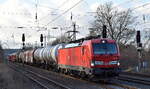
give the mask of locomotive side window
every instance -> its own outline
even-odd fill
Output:
[[[94,42],[93,47],[94,54],[116,54],[117,52],[117,47],[115,43],[95,43]]]

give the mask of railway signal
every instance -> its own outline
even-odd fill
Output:
[[[40,37],[41,47],[43,47],[43,34],[41,34]]]
[[[137,43],[140,43],[141,41],[140,31],[137,31],[136,40]]]
[[[25,34],[23,32],[22,37],[22,42],[25,42]]]
[[[102,37],[105,38],[107,38],[107,29],[106,25],[103,25]]]
[[[139,62],[139,69],[143,68],[144,64],[144,60],[142,58],[142,49],[141,36],[140,31],[137,31],[136,37],[137,47],[138,54]]]
[[[23,46],[23,50],[25,47],[25,34],[23,32],[22,36],[22,40],[23,44],[22,43]]]
[[[140,31],[137,31],[136,38],[137,46],[137,50],[140,51],[142,47],[141,38]]]

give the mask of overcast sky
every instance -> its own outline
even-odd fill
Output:
[[[115,6],[119,8],[119,10],[124,10],[130,8],[134,8],[145,4],[150,2],[149,0],[0,0],[0,40],[3,45],[4,48],[16,48],[21,47],[21,39],[22,33],[25,33],[26,37],[26,42],[32,44],[39,43],[39,37],[41,33],[45,35],[47,35],[49,30],[51,35],[57,37],[61,35],[61,33],[60,28],[67,29],[64,31],[63,29],[62,34],[67,30],[71,30],[70,25],[71,27],[71,22],[70,17],[72,12],[73,17],[73,21],[75,21],[78,26],[77,30],[81,31],[80,32],[77,37],[80,38],[85,36],[88,34],[88,30],[87,30],[90,26],[90,24],[93,20],[95,15],[89,12],[95,12],[98,5],[102,4],[109,1],[112,1],[114,5]],[[135,15],[139,16],[140,22],[142,24],[143,14],[146,18],[146,22],[149,18],[150,10],[150,5],[147,5],[135,10]],[[77,3],[80,3],[77,5],[72,9],[67,12],[68,13],[62,14]],[[38,21],[35,20],[35,14],[37,10],[37,13]],[[54,27],[58,27],[58,29],[51,29]],[[138,28],[136,29],[141,29],[143,28],[137,26]],[[37,9],[36,6],[36,2],[37,4]],[[47,30],[44,29],[47,28]],[[22,28],[19,27],[24,27]],[[50,39],[53,40],[55,39]]]

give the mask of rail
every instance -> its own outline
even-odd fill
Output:
[[[123,72],[123,74],[122,72],[118,78],[120,80],[127,81],[131,82],[138,83],[146,85],[150,85],[150,75],[147,75],[139,73],[133,73],[127,72]]]
[[[16,71],[21,73],[25,76],[31,80],[35,82],[39,85],[45,89],[50,89],[52,86],[53,84],[53,88],[55,85],[55,87],[59,87],[59,89],[72,89],[70,88],[55,81],[45,77],[39,74],[33,72],[29,70],[20,68],[21,67],[17,67],[14,63],[13,65],[12,63],[8,65],[9,67]]]

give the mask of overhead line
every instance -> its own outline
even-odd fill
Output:
[[[65,11],[61,14],[52,20],[47,24],[44,26],[46,26],[53,22],[59,18],[66,13],[72,9],[76,6],[83,1],[85,0],[81,0],[75,4],[70,8]]]
[[[71,10],[72,9],[76,6],[83,1],[85,0],[80,0],[79,2],[75,4],[70,8],[65,11],[61,14],[52,20],[47,24],[44,26],[46,26],[53,22],[59,18],[64,14]],[[136,7],[130,10],[133,10],[146,6],[150,4],[150,2],[145,4],[144,4]],[[125,3],[129,2],[130,1],[126,1]],[[122,3],[118,5],[116,5],[118,6],[122,4]],[[116,6],[115,6],[115,7],[116,7]]]
[[[135,7],[130,10],[133,10],[138,9],[145,6],[150,5],[150,1],[149,3],[146,3],[142,5]]]
[[[54,10],[58,10],[62,11],[62,10],[55,8],[50,7],[43,5],[38,5],[38,6],[50,9]]]
[[[70,1],[68,0],[65,1],[56,9],[57,8],[53,8],[46,6],[42,5],[38,5],[40,6],[54,10],[65,11],[60,9],[59,8],[66,4],[67,1]],[[45,18],[49,16],[49,14],[45,16],[39,19],[39,20],[43,20]]]
[[[135,7],[131,8],[131,10],[133,10],[146,6],[150,4],[150,2],[148,3],[146,3],[142,5]],[[131,1],[129,0],[125,2],[115,6],[113,8],[121,5],[125,3],[130,2]],[[133,1],[135,0],[131,0]]]
[[[129,2],[133,1],[135,0],[129,0],[127,1],[126,1],[114,6],[113,8],[115,8],[121,5]]]
[[[112,7],[113,8],[115,8],[121,5],[126,3],[136,1],[134,0],[129,0],[124,2],[123,2]],[[86,12],[89,13],[97,13],[95,12]]]
[[[149,3],[146,3],[136,7],[131,8],[127,8],[133,10],[138,9],[145,6],[150,5],[150,1]],[[90,13],[97,13],[95,12],[87,12]],[[120,5],[117,5],[112,8],[119,6]]]
[[[58,8],[59,8],[65,5],[67,1],[70,1],[68,0],[64,1]]]

